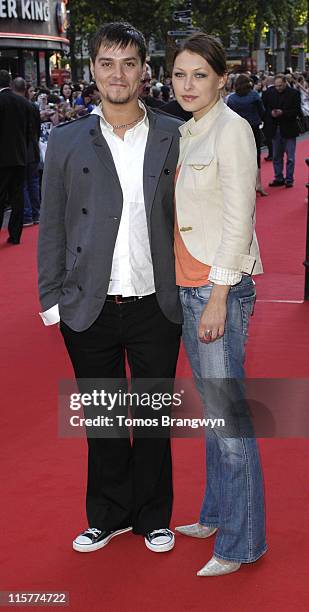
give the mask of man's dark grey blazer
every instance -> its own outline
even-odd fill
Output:
[[[89,115],[79,120],[54,128],[50,134],[44,168],[38,252],[39,268],[39,292],[43,312],[58,303],[61,319],[76,332],[86,330],[97,319],[104,304],[109,284],[114,248],[122,212],[123,195],[111,152],[102,134],[99,115]],[[175,280],[173,243],[174,239],[174,180],[179,148],[179,119],[148,110],[149,131],[144,160],[144,196],[157,299],[161,310],[168,319],[176,323],[182,323],[182,313]]]

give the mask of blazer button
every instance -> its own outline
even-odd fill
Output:
[[[82,287],[83,286],[79,285],[77,287],[79,291],[82,291]]]
[[[96,133],[95,129],[91,129],[89,133],[91,134],[89,135],[95,135]]]
[[[172,172],[167,168],[165,168],[164,171],[165,174],[168,175]]]
[[[87,214],[88,212],[89,211],[85,208],[82,208],[82,212],[83,214]]]
[[[83,169],[83,173],[85,173],[85,174],[89,173],[89,168],[88,167],[84,167]]]
[[[77,248],[77,252],[79,253],[83,250],[82,249],[79,245]]]

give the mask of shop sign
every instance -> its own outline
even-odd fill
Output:
[[[27,21],[39,21],[44,22],[50,21],[50,7],[49,0],[0,0],[0,18],[5,19],[21,19]]]

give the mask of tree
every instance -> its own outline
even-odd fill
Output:
[[[202,30],[220,37],[224,45],[228,46],[231,28],[239,29],[242,36],[247,42],[251,51],[260,48],[262,35],[266,28],[270,27],[286,32],[286,59],[290,57],[294,31],[296,27],[306,22],[306,16],[308,8],[308,0],[193,0],[192,4],[193,12],[193,25],[200,27]],[[71,63],[73,79],[76,79],[77,67],[76,54],[80,51],[80,47],[83,41],[87,42],[98,26],[108,21],[125,20],[131,23],[143,32],[148,42],[152,34],[167,44],[168,38],[167,33],[169,29],[175,29],[176,25],[172,18],[173,10],[187,7],[185,0],[131,0],[83,0],[70,0],[69,6],[70,12],[70,28],[68,33],[71,44]]]

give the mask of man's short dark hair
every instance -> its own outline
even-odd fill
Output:
[[[27,85],[25,80],[21,77],[16,77],[12,82],[12,90],[20,94],[24,94],[25,93],[27,89]]]
[[[90,54],[92,62],[94,63],[102,44],[107,48],[118,47],[122,49],[126,48],[130,44],[136,46],[142,64],[145,63],[147,51],[146,42],[142,33],[129,23],[125,22],[113,22],[104,25],[99,28],[93,37],[90,43]]]
[[[11,82],[11,78],[9,73],[7,70],[3,69],[1,69],[0,72],[0,88],[10,87]]]

